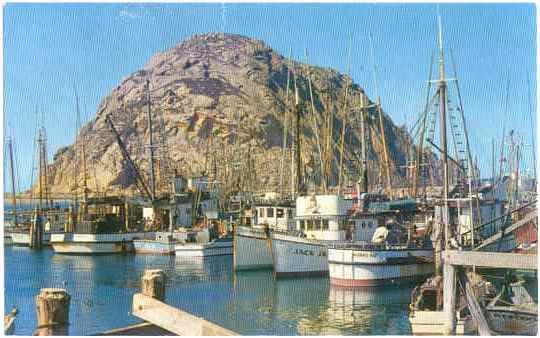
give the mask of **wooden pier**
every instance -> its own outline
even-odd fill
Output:
[[[135,336],[238,336],[239,334],[199,317],[193,315],[164,303],[165,295],[165,275],[162,270],[146,270],[141,279],[141,293],[137,293],[133,296],[132,311],[133,315],[145,321],[144,323],[106,331],[96,335],[117,336],[131,335]],[[65,336],[69,334],[69,309],[71,297],[65,289],[43,288],[36,297],[37,327],[33,335],[40,335],[55,336],[60,335]],[[3,333],[8,334],[12,333],[13,321],[16,311],[4,317],[6,327],[11,329]]]
[[[196,316],[171,306],[163,302],[165,298],[165,276],[162,270],[146,270],[141,280],[141,292],[133,295],[132,314],[137,317],[144,320],[146,323],[105,332],[101,335],[137,335],[135,336],[162,335],[193,336],[238,336],[239,334]]]
[[[443,307],[445,315],[445,335],[455,335],[456,323],[457,282],[457,270],[461,267],[471,267],[469,266],[492,268],[513,269],[534,270],[538,270],[538,259],[537,255],[513,253],[470,251],[446,250],[443,253],[443,280],[444,286],[443,303]],[[471,313],[476,314],[476,318],[479,334],[484,336],[492,334],[483,315],[482,311],[478,311],[479,307],[475,302],[474,297],[468,297],[472,300],[473,306],[469,305]],[[470,296],[469,284],[467,282],[465,286],[468,296]]]

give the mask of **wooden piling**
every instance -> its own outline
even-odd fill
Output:
[[[449,262],[444,262],[443,269],[443,310],[445,314],[444,332],[443,334],[447,336],[455,334],[456,322],[456,267],[453,265],[447,263]]]
[[[70,296],[64,289],[52,288],[45,288],[40,290],[40,292],[36,297],[37,327],[34,335],[42,336],[43,335],[68,335],[69,313]]]
[[[35,249],[41,249],[43,236],[43,228],[41,215],[39,210],[36,208],[34,212],[34,214],[32,222],[30,229],[30,248]]]
[[[150,269],[145,271],[141,281],[141,292],[145,295],[154,298],[158,300],[163,301],[165,297],[165,275],[163,271],[158,269]]]
[[[142,293],[138,293],[133,296],[132,310],[132,314],[163,331],[174,335],[187,336],[234,336],[238,334],[213,323],[166,304],[162,302],[165,292],[165,276],[162,270],[146,270],[141,280]],[[136,334],[133,329],[131,333]]]

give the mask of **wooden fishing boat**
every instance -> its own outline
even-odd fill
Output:
[[[365,244],[361,245],[347,245],[343,247],[333,246],[328,248],[328,256],[330,283],[337,286],[358,287],[372,286],[394,284],[415,281],[433,273],[434,269],[433,262],[433,249],[430,244],[425,246],[405,245],[376,245]]]
[[[538,309],[536,304],[524,286],[525,281],[518,281],[513,283],[505,284],[502,290],[485,308],[486,318],[492,331],[500,335],[517,335],[536,336],[538,328]]]
[[[55,253],[66,254],[97,254],[118,253],[133,252],[133,240],[138,239],[149,239],[154,238],[156,232],[134,232],[130,233],[116,233],[94,234],[73,233],[51,234],[50,243]]]
[[[234,270],[247,270],[272,268],[272,255],[269,234],[270,229],[284,231],[294,228],[294,215],[295,211],[293,203],[288,202],[270,202],[253,204],[251,211],[252,226],[239,226],[235,228],[234,245]]]
[[[233,240],[232,236],[226,236],[224,237],[215,239],[207,242],[193,243],[183,243],[175,245],[175,255],[179,257],[197,257],[220,256],[233,256]]]
[[[155,232],[155,238],[149,239],[133,239],[133,249],[136,254],[153,254],[170,255],[174,255],[175,251],[175,247],[183,238],[184,242],[188,235],[184,232],[181,237],[175,236],[167,232]]]

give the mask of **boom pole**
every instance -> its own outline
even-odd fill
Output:
[[[121,153],[125,160],[129,163],[131,167],[135,172],[136,179],[139,183],[138,187],[141,192],[153,200],[150,192],[143,180],[139,169],[130,157],[128,152],[120,137],[120,135],[117,131],[109,115],[106,116],[106,121],[109,125],[112,132],[115,137],[121,151]]]

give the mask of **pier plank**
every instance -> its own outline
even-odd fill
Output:
[[[133,315],[172,333],[182,336],[237,336],[238,334],[215,324],[164,303],[156,299],[137,292],[133,297],[132,311]]]
[[[465,266],[471,266],[497,268],[523,269],[528,270],[538,270],[537,255],[512,253],[487,252],[473,251],[466,251],[448,250],[443,252],[444,262],[446,264]]]
[[[118,329],[110,330],[97,335],[104,336],[174,336],[175,334],[150,323],[142,323]]]

